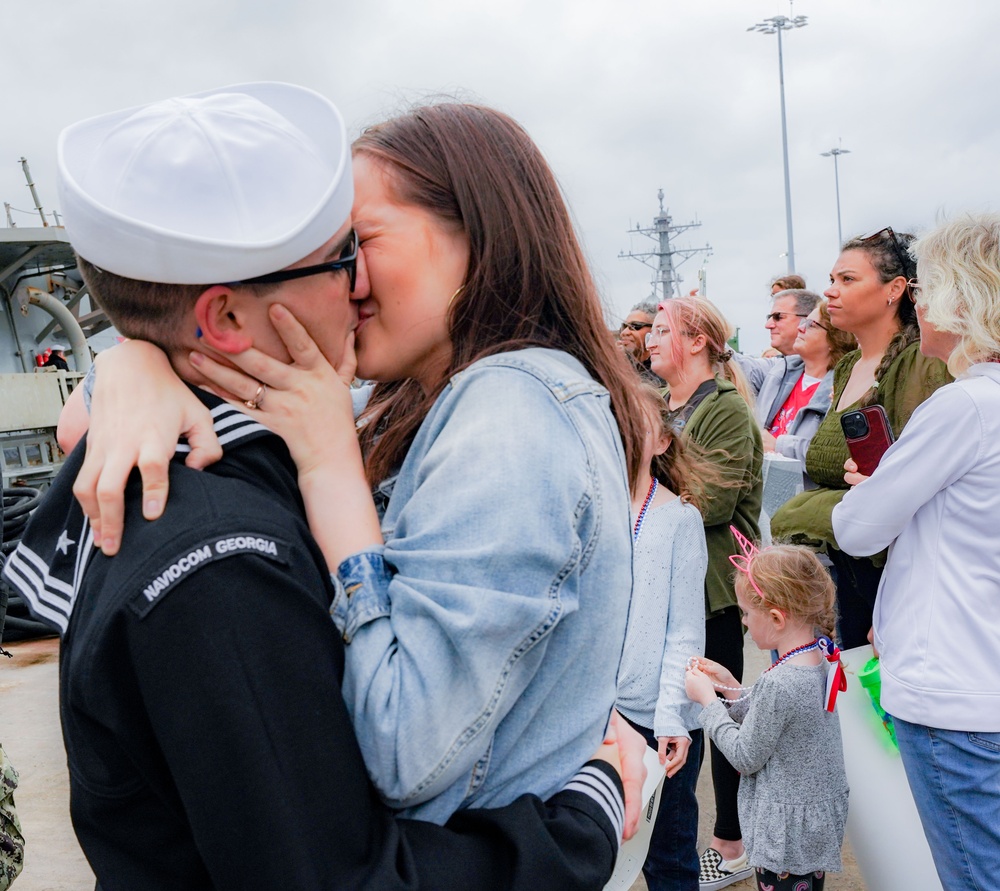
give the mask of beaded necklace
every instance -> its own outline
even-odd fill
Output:
[[[810,643],[789,650],[764,671],[765,673],[779,666],[797,655],[811,651],[820,647],[820,640],[816,639]],[[722,698],[725,705],[731,705],[738,702],[744,701],[750,697],[753,688],[740,686],[734,687],[713,683],[713,687],[721,691],[740,692],[742,695],[735,699]],[[689,668],[698,663],[696,658],[689,659]]]
[[[635,521],[633,535],[633,540],[634,544],[638,540],[647,510],[656,493],[658,486],[657,478],[653,477],[645,499]]]
[[[820,645],[819,639],[814,639],[811,643],[805,644],[788,651],[772,664],[766,671],[769,671],[797,655],[817,649]]]

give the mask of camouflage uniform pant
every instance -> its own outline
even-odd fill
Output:
[[[14,802],[14,792],[18,782],[18,774],[8,759],[4,750],[0,746],[0,891],[8,889],[23,868],[24,852],[24,841]]]

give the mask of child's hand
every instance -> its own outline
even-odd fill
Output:
[[[693,665],[687,669],[685,677],[685,689],[689,699],[702,705],[707,706],[716,699],[715,690],[711,679],[697,666]]]
[[[660,763],[664,766],[666,777],[671,778],[683,767],[686,762],[691,739],[683,736],[673,736],[671,737],[658,737],[658,752]]]
[[[704,657],[692,657],[689,661],[710,678],[711,681],[724,687],[738,687],[739,683],[729,669],[719,663]]]

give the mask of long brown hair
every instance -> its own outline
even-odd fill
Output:
[[[484,356],[531,346],[560,349],[576,357],[594,378],[607,388],[625,451],[630,481],[638,478],[643,428],[636,406],[636,377],[607,327],[601,303],[558,184],[536,145],[515,120],[493,109],[470,104],[450,103],[422,107],[365,130],[354,144],[354,151],[382,165],[398,200],[428,210],[445,225],[461,229],[469,239],[469,261],[465,282],[449,308],[450,362],[436,386],[425,394],[414,380],[377,384],[360,435],[369,479],[374,485],[397,469],[429,409],[452,375]]]

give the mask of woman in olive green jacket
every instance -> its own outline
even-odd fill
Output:
[[[907,249],[914,236],[887,228],[867,237],[847,241],[831,272],[831,283],[825,294],[832,325],[855,335],[860,349],[845,355],[835,367],[832,405],[813,438],[806,456],[806,472],[817,486],[788,500],[773,516],[770,526],[774,537],[824,550],[836,570],[839,643],[845,649],[865,645],[872,622],[872,614],[885,556],[856,558],[838,549],[832,526],[832,512],[849,488],[844,480],[844,462],[850,457],[839,419],[846,411],[877,403],[884,407],[894,434],[898,436],[916,407],[951,378],[942,360],[923,356],[919,350],[919,334],[910,283],[917,269]]]
[[[743,628],[735,597],[729,556],[738,552],[729,527],[734,525],[750,540],[758,539],[762,489],[761,475],[763,454],[760,430],[753,416],[747,383],[726,345],[732,329],[719,310],[706,300],[687,296],[662,303],[647,339],[652,370],[669,384],[664,393],[675,431],[698,447],[698,452],[718,469],[718,478],[704,483],[701,501],[709,556],[706,584],[706,657],[725,665],[738,679],[743,675]],[[717,815],[713,838],[701,858],[701,883],[720,887],[750,876],[735,804],[740,775],[712,745],[712,769]]]

